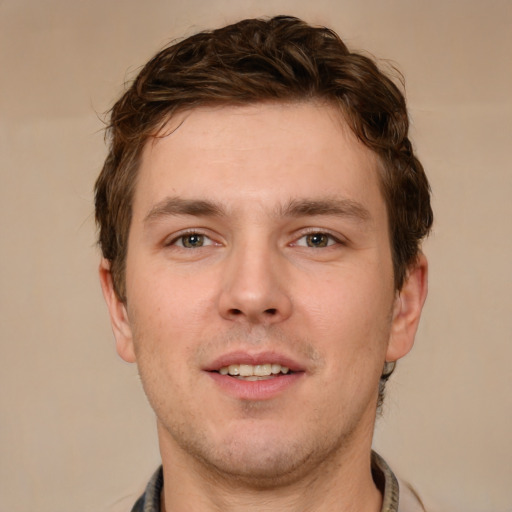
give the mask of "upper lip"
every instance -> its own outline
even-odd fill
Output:
[[[237,364],[260,365],[270,363],[279,364],[282,366],[288,367],[293,372],[305,371],[306,368],[292,358],[274,351],[269,351],[253,353],[245,351],[234,351],[223,355],[215,359],[203,368],[204,371],[217,371],[221,368],[229,366],[233,364]]]

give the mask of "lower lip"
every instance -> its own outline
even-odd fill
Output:
[[[300,380],[305,372],[300,372],[288,374],[264,380],[251,381],[235,378],[215,372],[207,372],[217,385],[221,387],[223,391],[235,398],[254,401],[267,400],[273,398],[289,389]]]

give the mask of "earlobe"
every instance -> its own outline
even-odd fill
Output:
[[[112,328],[116,342],[116,349],[120,357],[127,362],[135,362],[136,359],[134,349],[132,331],[127,313],[126,306],[118,297],[115,291],[113,283],[109,260],[102,258],[99,268],[99,274],[102,290],[109,312]]]
[[[386,361],[390,362],[395,361],[406,355],[411,349],[413,345],[416,332],[418,327],[422,309],[427,295],[428,283],[427,285],[428,267],[426,257],[421,253],[414,265],[410,268],[403,286],[396,298],[394,307],[390,339],[386,355]]]

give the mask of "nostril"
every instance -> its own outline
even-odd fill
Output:
[[[271,309],[267,309],[266,308],[265,313],[272,316],[276,315],[277,311],[277,309],[275,308],[269,308]]]
[[[237,316],[242,314],[242,311],[238,309],[232,309],[231,308],[230,313],[233,315]]]

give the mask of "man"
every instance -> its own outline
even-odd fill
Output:
[[[387,464],[371,450],[374,423],[384,384],[396,361],[411,349],[427,289],[427,264],[419,245],[432,223],[428,182],[408,140],[408,120],[404,99],[395,85],[368,58],[349,51],[335,33],[286,16],[265,20],[247,20],[212,32],[200,33],[161,51],[147,64],[111,112],[110,151],[96,186],[96,215],[102,252],[100,279],[110,313],[118,353],[125,361],[136,362],[147,397],[156,414],[162,464],[133,511],[411,511],[423,508],[407,489],[400,488]]]

